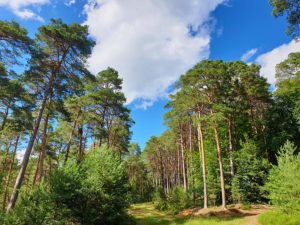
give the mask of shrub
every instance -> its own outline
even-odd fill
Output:
[[[31,191],[29,194],[21,193],[21,197],[17,203],[13,210],[12,210],[7,214],[3,218],[3,222],[0,224],[9,225],[13,224],[16,225],[42,224],[62,225],[67,223],[67,218],[65,214],[67,209],[60,206],[59,211],[55,203],[52,198],[53,197],[47,189],[48,187],[42,184],[41,186]]]
[[[188,208],[191,204],[191,199],[188,194],[187,191],[186,193],[182,187],[176,187],[170,192],[169,199],[169,203],[170,209],[176,213],[177,213],[184,209]]]
[[[42,185],[28,194],[23,193],[18,203],[15,207],[5,218],[3,224],[26,225],[30,224],[53,225],[59,224],[106,225],[112,225],[125,224],[127,220],[126,208],[129,206],[127,180],[125,169],[123,164],[115,154],[110,149],[102,149],[89,152],[84,160],[79,164],[74,160],[69,160],[66,166],[61,166],[52,173]]]
[[[274,166],[271,170],[269,175],[268,180],[264,188],[269,194],[268,196],[271,201],[271,203],[278,207],[287,213],[295,213],[300,211],[300,172],[300,154],[295,155],[296,149],[291,142],[287,141],[285,145],[281,148],[278,157],[278,166]]]
[[[231,189],[234,202],[242,203],[259,202],[263,200],[263,196],[261,191],[261,187],[262,187],[267,177],[267,172],[269,168],[269,164],[266,160],[261,158],[258,154],[257,146],[255,145],[254,141],[245,136],[246,140],[243,142],[241,142],[241,149],[235,153],[235,162],[236,172],[234,177],[232,181],[232,185]]]
[[[153,198],[154,207],[159,210],[167,210],[168,208],[167,196],[166,195],[164,192],[164,190],[160,187],[159,187],[154,191]]]

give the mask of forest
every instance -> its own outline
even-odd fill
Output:
[[[76,23],[67,24],[60,19],[52,19],[50,23],[39,27],[34,37],[30,37],[26,29],[14,21],[0,20],[0,216],[0,225],[33,225],[76,224],[80,225],[189,224],[225,224],[300,225],[300,52],[290,53],[287,58],[276,66],[276,84],[271,86],[261,74],[261,67],[254,63],[246,63],[242,61],[202,60],[180,76],[165,107],[168,111],[164,116],[164,122],[167,128],[160,136],[151,136],[143,150],[139,144],[131,141],[133,121],[122,89],[123,81],[118,71],[110,67],[96,74],[90,73],[87,63],[95,44],[89,33],[88,26]],[[287,34],[299,42],[300,13],[298,0],[270,0],[274,17],[287,16],[288,26]],[[261,210],[255,221],[250,223],[244,215]],[[24,149],[21,159],[18,153]],[[223,213],[225,217],[217,215]]]

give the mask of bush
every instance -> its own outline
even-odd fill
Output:
[[[191,206],[192,204],[192,200],[188,192],[187,194],[182,187],[176,187],[170,191],[169,195],[166,195],[164,191],[161,187],[160,187],[155,190],[155,191],[153,195],[153,202],[156,209],[161,210],[169,210],[173,212],[173,213],[177,213]]]
[[[280,149],[279,156],[277,157],[278,161],[278,166],[274,166],[271,170],[269,175],[268,180],[264,188],[269,194],[268,196],[271,201],[271,203],[283,210],[285,213],[289,213],[291,214],[295,213],[299,213],[300,209],[300,172],[300,154],[295,155],[296,149],[291,142],[287,141],[285,145]]]
[[[188,194],[189,193],[186,193],[182,187],[176,187],[170,192],[169,199],[169,206],[172,211],[176,213],[180,212],[180,211],[185,209],[191,206],[191,199]]]
[[[124,163],[120,161],[119,157],[111,151],[107,149],[100,151],[93,151],[87,156],[83,165],[84,168],[87,172],[87,178],[84,182],[84,190],[88,199],[86,210],[92,212],[86,212],[89,222],[86,224],[112,224],[116,225],[121,224],[125,224],[126,210],[129,206],[129,190],[127,177]]]
[[[13,224],[16,225],[42,224],[62,225],[67,223],[67,218],[65,214],[67,209],[60,206],[59,211],[55,203],[52,198],[53,197],[45,185],[41,185],[40,187],[33,190],[28,194],[22,193],[19,200],[13,210],[12,210],[7,214],[3,218],[3,222],[0,224],[9,225]]]
[[[165,194],[163,189],[160,187],[159,187],[154,191],[153,198],[154,207],[159,210],[167,210],[168,208],[168,203],[166,194]]]
[[[232,185],[231,189],[232,193],[232,197],[235,202],[241,203],[260,202],[264,200],[262,194],[261,189],[267,177],[267,172],[269,168],[269,164],[266,160],[261,158],[257,153],[258,151],[254,141],[245,136],[246,139],[245,142],[241,142],[241,149],[234,154],[235,162],[236,172],[234,177],[232,181]]]
[[[66,166],[61,166],[51,174],[45,182],[39,187],[28,194],[22,193],[21,198],[15,207],[5,218],[3,224],[26,225],[30,224],[53,225],[59,224],[106,225],[113,225],[124,224],[127,220],[126,208],[129,206],[128,196],[129,192],[127,185],[127,179],[124,166],[113,152],[108,149],[99,149],[88,153],[83,161],[79,164],[74,160],[69,160]]]

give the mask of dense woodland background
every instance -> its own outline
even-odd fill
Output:
[[[127,208],[133,203],[152,201],[157,209],[177,212],[190,207],[208,207],[221,205],[224,209],[230,204],[273,204],[282,214],[295,215],[300,211],[300,153],[300,52],[292,53],[276,67],[276,86],[271,86],[260,74],[260,66],[239,61],[227,62],[220,60],[203,60],[182,75],[176,84],[176,90],[166,106],[169,110],[164,117],[168,129],[158,137],[151,137],[143,152],[137,143],[130,143],[132,121],[122,89],[122,80],[116,70],[109,68],[95,75],[88,71],[86,61],[91,53],[94,42],[90,39],[87,26],[76,24],[66,24],[60,19],[54,20],[39,28],[34,39],[28,37],[27,31],[14,21],[0,21],[0,180],[1,224],[131,224],[135,222],[127,215]],[[297,39],[299,34],[300,4],[297,0],[271,0],[274,16],[286,15],[289,23],[288,34]],[[16,157],[21,149],[26,149],[23,159],[18,161]]]

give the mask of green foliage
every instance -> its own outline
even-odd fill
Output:
[[[267,119],[266,117],[268,130],[266,137],[267,143],[266,149],[267,147],[269,154],[269,159],[272,163],[276,163],[276,153],[284,143],[288,140],[292,141],[295,145],[300,146],[300,141],[299,137],[300,135],[299,128],[299,124],[298,116],[300,116],[300,111],[296,113],[298,108],[295,106],[295,102],[290,98],[290,94],[289,96],[275,96],[273,103],[269,109],[267,113]]]
[[[235,201],[240,203],[241,202],[245,203],[254,202],[258,202],[262,200],[261,186],[263,185],[266,178],[269,165],[267,161],[259,157],[257,147],[254,141],[246,137],[246,140],[241,142],[241,149],[236,152],[235,157],[236,172],[232,182],[232,196]]]
[[[287,213],[296,213],[300,211],[300,195],[299,197],[300,189],[300,153],[296,154],[296,148],[293,143],[287,141],[285,145],[280,149],[278,157],[278,166],[274,166],[271,170],[269,175],[268,180],[264,188],[269,194],[268,196],[271,201],[271,203],[280,208]]]
[[[286,214],[279,211],[270,211],[259,216],[258,221],[263,225],[299,225],[300,217],[300,215],[294,214]]]
[[[284,15],[286,15],[288,24],[287,34],[291,35],[294,37],[298,37],[300,33],[299,27],[300,25],[300,12],[299,7],[300,9],[300,4],[298,0],[269,0],[270,3],[273,8],[273,16],[278,17]]]
[[[129,147],[129,152],[128,150],[129,155],[125,157],[125,161],[126,169],[129,180],[129,184],[131,191],[131,198],[132,202],[136,203],[140,202],[151,201],[152,197],[153,188],[151,183],[147,172],[145,163],[141,157],[141,151],[139,146],[135,143],[131,143]]]
[[[34,224],[69,224],[73,222],[77,224],[89,225],[98,224],[115,224],[124,224],[127,218],[126,209],[129,206],[127,180],[124,165],[110,149],[95,150],[89,153],[79,166],[75,160],[69,160],[66,166],[61,166],[53,173],[49,177],[44,184],[40,186],[28,194],[22,193],[22,197],[13,210],[6,216],[4,224],[13,224],[17,225]]]
[[[164,192],[164,191],[161,187],[157,187],[155,191],[154,192],[153,196],[153,200],[152,200],[156,209],[161,210],[166,210],[168,209],[167,196]]]
[[[94,80],[87,82],[85,89],[85,95],[82,99],[84,102],[84,108],[87,115],[86,119],[89,123],[97,125],[94,128],[94,136],[101,142],[106,140],[108,146],[118,153],[120,157],[128,150],[129,139],[131,134],[129,129],[133,122],[129,115],[130,111],[125,105],[126,99],[121,89],[122,81],[117,71],[111,68],[108,68],[100,72],[95,76]]]
[[[15,207],[14,210],[9,212],[4,218],[3,224],[6,225],[14,224],[15,225],[44,224],[62,225],[67,223],[66,216],[67,212],[66,211],[67,209],[63,207],[59,207],[58,211],[56,204],[52,198],[54,197],[49,191],[47,186],[43,185],[35,189],[28,194],[22,193],[22,197]]]
[[[169,194],[165,193],[162,188],[158,187],[155,191],[153,195],[153,199],[152,200],[156,209],[162,211],[167,210],[172,212],[173,213],[178,213],[183,210],[191,206],[192,206],[192,200],[189,192],[185,192],[183,188],[178,186],[171,190]]]
[[[0,50],[1,52],[0,57],[0,61],[5,63],[8,64],[14,63],[18,63],[17,57],[24,56],[23,53],[28,53],[30,49],[32,44],[32,40],[27,36],[27,30],[14,21],[10,22],[8,21],[4,21],[0,20]]]
[[[296,101],[295,106],[293,112],[293,116],[297,122],[298,126],[299,129],[300,127],[300,99]]]
[[[176,187],[170,192],[169,196],[169,200],[168,203],[170,210],[176,213],[178,213],[183,210],[191,206],[192,201],[189,195],[189,193],[185,192],[183,188],[181,187]]]
[[[294,53],[289,54],[287,59],[280,63],[276,66],[276,86],[278,87],[275,93],[279,96],[288,96],[292,99],[297,100],[300,94],[299,82],[300,80],[300,73],[299,69],[300,61],[300,55],[299,51]]]
[[[90,214],[87,218],[87,224],[123,224],[126,217],[126,209],[129,205],[129,194],[128,179],[126,173],[124,162],[121,162],[117,154],[113,153],[110,149],[102,148],[98,151],[93,151],[89,154],[88,154],[83,163],[83,168],[87,173],[87,177],[84,181],[84,190],[88,192],[87,196],[91,201],[87,204],[86,214]],[[96,201],[95,196],[101,197]]]

